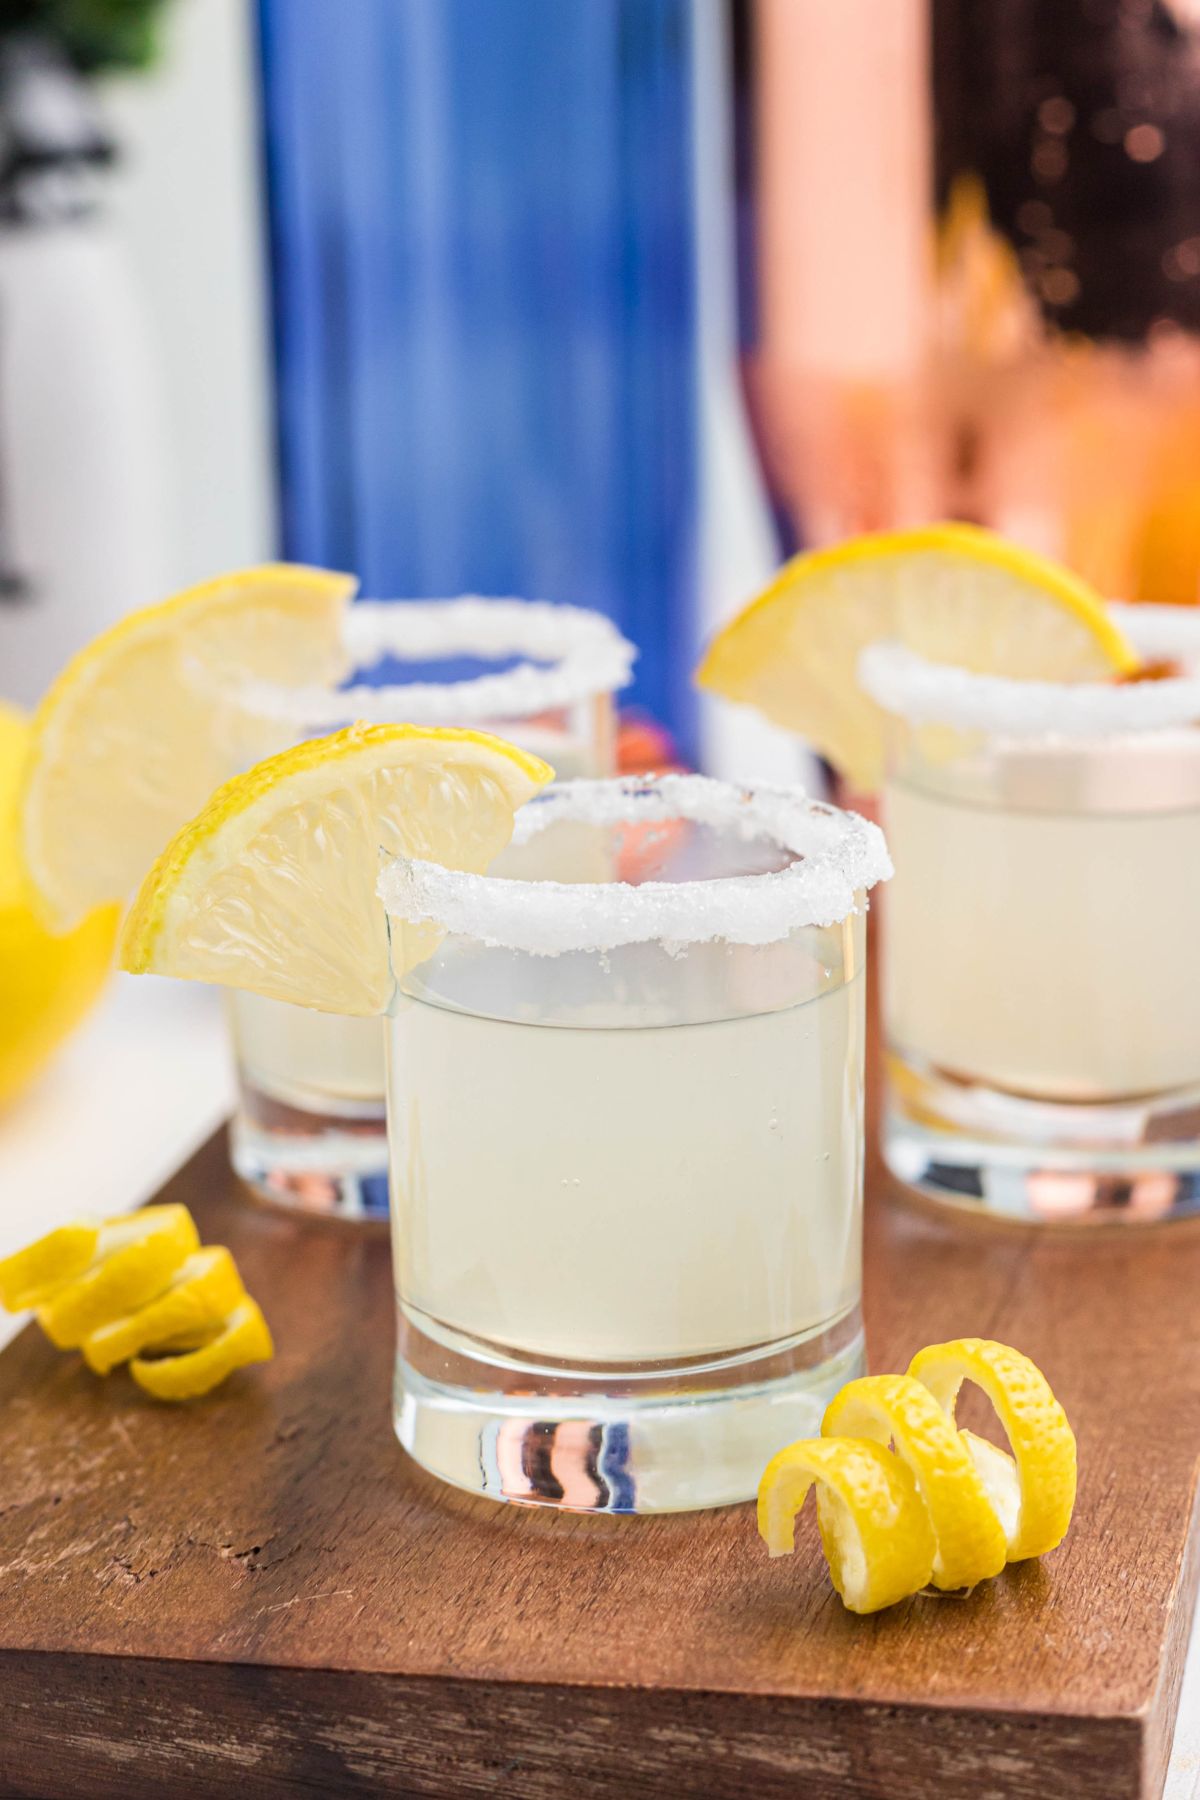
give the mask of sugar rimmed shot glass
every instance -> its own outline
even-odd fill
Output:
[[[931,1197],[986,1213],[1055,1223],[1154,1220],[1200,1210],[1200,947],[1195,900],[1200,871],[1200,680],[1195,676],[1130,683],[1061,685],[989,678],[925,661],[896,646],[874,646],[859,661],[861,685],[894,718],[884,817],[897,871],[884,908],[883,980],[889,1075],[884,1151],[894,1175]],[[1186,627],[1173,646],[1167,618],[1142,624],[1143,650],[1187,663],[1196,652]]]
[[[408,1453],[441,1479],[496,1499],[590,1511],[647,1512],[716,1506],[752,1497],[766,1460],[785,1442],[817,1430],[828,1397],[861,1367],[861,1230],[866,892],[891,869],[879,829],[791,789],[741,789],[695,776],[552,787],[517,816],[516,853],[537,847],[536,878],[477,877],[401,859],[381,875],[399,981],[388,1037],[393,1246],[398,1308],[395,1427]]]
[[[361,675],[349,687],[296,689],[256,680],[242,684],[235,696],[237,710],[252,724],[260,748],[263,731],[278,735],[275,748],[358,720],[483,728],[544,756],[562,776],[610,774],[615,762],[615,692],[627,684],[636,652],[606,617],[582,608],[523,600],[465,597],[452,600],[357,603],[347,611],[344,633],[349,660]],[[231,1156],[238,1175],[276,1203],[346,1219],[387,1217],[384,1032],[380,1020],[332,1016],[240,991],[231,995],[229,1008],[238,1078],[238,1108],[231,1126]],[[365,684],[361,674],[383,671],[386,683]]]

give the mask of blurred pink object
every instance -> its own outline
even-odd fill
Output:
[[[749,376],[769,477],[811,543],[930,514],[937,496],[920,429],[921,383],[929,316],[931,170],[927,0],[757,0],[755,61],[757,192],[759,228],[760,344]]]

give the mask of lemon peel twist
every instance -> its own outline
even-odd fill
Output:
[[[271,1334],[259,1307],[245,1292],[234,1258],[225,1246],[201,1247],[194,1221],[185,1205],[162,1204],[101,1221],[78,1220],[54,1230],[0,1262],[0,1306],[9,1311],[35,1310],[40,1325],[57,1348],[80,1348],[90,1368],[101,1375],[126,1362],[136,1385],[159,1400],[185,1400],[208,1393],[238,1367],[270,1359],[275,1354]]]
[[[133,1359],[144,1349],[159,1349],[198,1337],[202,1341],[220,1328],[238,1303],[246,1296],[233,1256],[224,1246],[198,1249],[181,1264],[171,1282],[156,1299],[97,1328],[84,1339],[81,1347],[85,1360],[96,1373],[105,1374],[119,1364]]]
[[[793,1552],[795,1519],[815,1484],[821,1538],[833,1582],[849,1611],[871,1613],[917,1593],[931,1581],[940,1589],[969,1587],[1000,1572],[1005,1563],[1043,1554],[1060,1544],[1069,1526],[1076,1490],[1076,1443],[1065,1414],[1040,1370],[1018,1351],[990,1340],[966,1338],[926,1347],[913,1358],[907,1374],[864,1377],[846,1384],[828,1405],[819,1439],[801,1440],[778,1453],[765,1470],[758,1493],[758,1527],[773,1557]],[[1010,1443],[1012,1454],[956,1425],[954,1407],[965,1380],[978,1384],[990,1400]]]
[[[789,1554],[794,1550],[794,1522],[812,1486],[816,1485],[819,1528],[833,1583],[848,1610],[866,1614],[892,1605],[928,1583],[937,1545],[911,1470],[883,1446],[867,1440],[821,1438],[797,1442],[777,1454],[763,1476],[758,1495],[758,1527],[773,1556]]]
[[[1006,1524],[1008,1562],[1033,1558],[1054,1550],[1067,1533],[1074,1505],[1077,1481],[1077,1446],[1069,1421],[1042,1373],[1032,1361],[1011,1347],[990,1340],[966,1338],[926,1347],[913,1358],[908,1372],[929,1390],[953,1422],[958,1393],[964,1380],[975,1382],[989,1398],[1012,1448],[1012,1457],[969,1432],[960,1433],[992,1494],[997,1513]]]
[[[936,1543],[932,1569],[933,1584],[942,1589],[969,1587],[1000,1572],[1006,1562],[1006,1535],[966,1442],[928,1388],[910,1375],[867,1376],[847,1383],[828,1406],[821,1431],[828,1438],[866,1438],[886,1447],[894,1442],[895,1454],[910,1468],[927,1512]]]
[[[100,1231],[91,1265],[77,1278],[56,1289],[37,1310],[38,1322],[58,1349],[77,1348],[89,1334],[117,1315],[152,1300],[161,1292],[185,1258],[199,1246],[199,1237],[189,1211],[181,1205],[150,1206],[135,1214],[105,1222]]]

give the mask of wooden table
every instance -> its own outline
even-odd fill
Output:
[[[168,1410],[140,1397],[123,1375],[101,1384],[29,1330],[0,1357],[0,1793],[119,1800],[335,1795],[651,1797],[994,1800],[1126,1800],[1160,1793],[1197,1582],[1196,1463],[1200,1442],[1200,1225],[1181,1225],[1083,1237],[949,1222],[914,1211],[875,1182],[869,1210],[867,1303],[871,1366],[899,1368],[923,1341],[965,1333],[999,1336],[1029,1351],[1048,1371],[1076,1426],[1082,1455],[1078,1517],[1066,1545],[1042,1564],[1018,1566],[966,1599],[918,1599],[868,1621],[846,1616],[829,1588],[809,1515],[794,1559],[768,1560],[748,1508],[644,1520],[547,1514],[472,1500],[429,1481],[399,1452],[389,1425],[390,1271],[385,1238],[277,1215],[239,1194],[217,1137],[164,1190],[193,1207],[207,1241],[230,1243],[277,1331],[279,1358],[191,1409]]]

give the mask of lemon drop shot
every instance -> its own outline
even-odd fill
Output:
[[[832,1392],[860,1370],[865,914],[867,891],[891,870],[878,828],[791,789],[739,789],[695,776],[556,784],[517,814],[510,875],[474,875],[400,857],[380,877],[399,985],[387,1030],[392,1219],[398,1317],[394,1423],[403,1445],[434,1475],[491,1498],[589,1511],[648,1512],[719,1505],[752,1498],[765,1461],[789,1438],[816,1430]],[[576,856],[582,828],[607,878],[579,882]]]
[[[884,1148],[894,1174],[934,1197],[991,1212],[1062,1223],[1173,1217],[1200,1209],[1200,954],[1195,897],[1200,858],[1200,677],[1064,684],[985,677],[881,644],[860,659],[863,688],[891,718],[891,752],[884,811],[898,869],[885,912],[884,986],[890,1086]]]
[[[342,626],[343,651],[356,672],[349,684],[287,685],[253,677],[237,687],[234,698],[247,720],[274,726],[284,741],[309,737],[358,720],[485,728],[545,758],[561,776],[610,774],[616,757],[613,693],[628,681],[635,652],[608,619],[585,609],[533,601],[469,597],[441,600],[360,602],[345,611]],[[239,1104],[231,1128],[231,1155],[239,1175],[279,1203],[343,1217],[386,1216],[387,1200],[383,1031],[378,1019],[311,1012],[255,993],[233,993],[229,1007],[239,1081]]]

